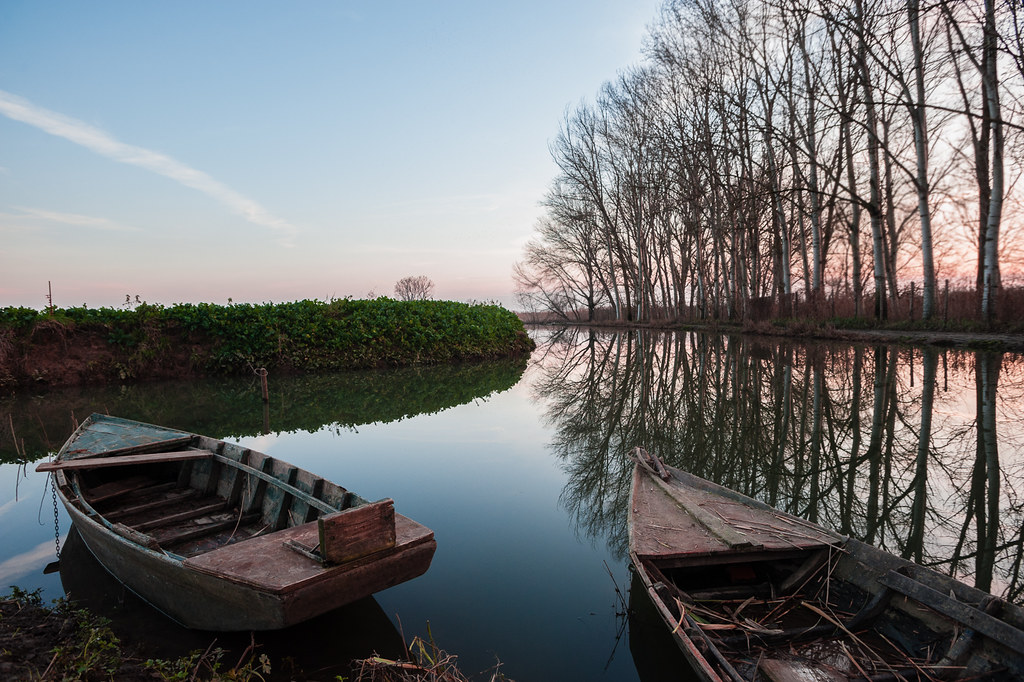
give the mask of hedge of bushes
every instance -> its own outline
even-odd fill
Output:
[[[437,363],[463,359],[508,356],[527,352],[534,347],[517,315],[499,306],[441,301],[398,301],[383,297],[372,300],[339,299],[328,302],[309,300],[278,304],[180,304],[169,306],[142,304],[132,309],[74,307],[47,311],[12,307],[0,308],[0,332],[7,328],[6,344],[28,343],[39,328],[59,328],[62,333],[84,330],[102,333],[107,343],[116,351],[154,355],[169,351],[173,344],[185,342],[199,347],[193,363],[206,372],[236,372],[254,366],[313,370]]]

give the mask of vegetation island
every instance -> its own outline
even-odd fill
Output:
[[[168,307],[144,303],[119,309],[78,307],[37,310],[21,307],[0,308],[0,389],[9,390],[30,386],[60,386],[259,372],[308,372],[455,362],[528,354],[534,347],[518,316],[500,306],[420,299],[398,300],[382,297],[371,300],[338,299],[327,302],[308,300],[278,304],[176,304]]]

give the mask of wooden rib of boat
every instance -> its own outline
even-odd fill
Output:
[[[323,478],[259,452],[200,435],[95,413],[79,426],[53,460],[37,466],[37,470],[54,472],[59,496],[90,551],[113,576],[145,600],[186,627],[205,630],[271,630],[290,626],[425,573],[437,546],[430,529],[395,512],[390,498],[373,503]]]
[[[632,483],[629,537],[631,560],[647,592],[683,653],[702,679],[714,682],[822,680],[1024,680],[1024,609],[939,573],[783,512],[716,484],[663,464],[658,458],[637,447]]]

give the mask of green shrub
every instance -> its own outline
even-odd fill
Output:
[[[398,301],[383,297],[372,300],[339,299],[328,302],[309,300],[278,304],[179,304],[168,307],[147,304],[121,309],[79,307],[53,310],[52,316],[25,308],[0,308],[0,328],[7,327],[23,337],[30,337],[33,329],[51,319],[69,328],[102,332],[114,352],[128,353],[127,364],[134,366],[155,360],[173,339],[200,347],[195,360],[202,370],[213,372],[239,372],[258,367],[281,367],[305,370],[318,370],[447,362],[455,360],[513,355],[529,351],[533,346],[517,316],[500,306],[442,301]]]

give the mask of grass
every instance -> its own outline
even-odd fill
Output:
[[[225,661],[226,652],[212,643],[206,650],[196,650],[176,659],[144,658],[126,649],[110,627],[110,621],[76,605],[64,598],[55,600],[52,608],[42,604],[41,590],[27,591],[12,585],[9,594],[0,597],[0,679],[14,679],[35,682],[115,680],[133,682],[160,680],[167,682],[253,682],[266,680],[272,672],[272,662],[266,654],[259,653],[253,638],[234,664]],[[428,638],[415,637],[406,648],[405,657],[399,660],[376,656],[349,662],[354,677],[336,676],[335,682],[467,682],[471,679],[459,670],[456,657],[442,650],[434,641],[427,624]],[[498,671],[500,664],[486,673],[488,682],[512,682]]]
[[[376,656],[358,661],[358,671],[354,682],[469,682],[470,678],[460,671],[457,664],[457,657],[440,649],[434,640],[428,623],[428,639],[415,637],[407,647],[405,657],[400,660],[387,659]],[[500,663],[487,673],[487,682],[513,682],[500,672]]]

